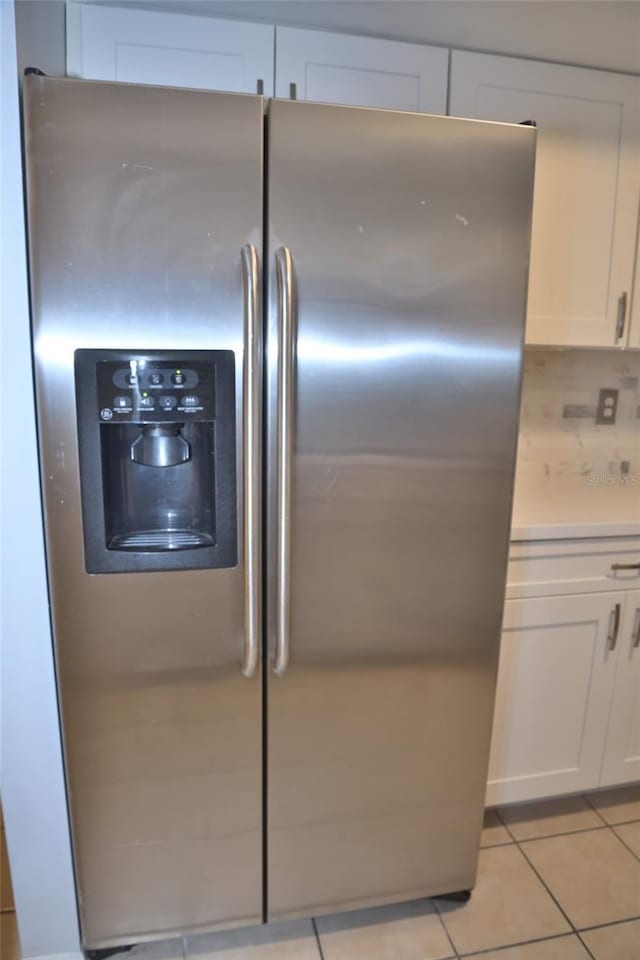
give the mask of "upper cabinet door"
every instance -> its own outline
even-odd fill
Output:
[[[533,120],[538,124],[538,140],[527,332],[527,343],[578,346],[626,346],[629,320],[621,314],[630,294],[640,186],[637,139],[640,133],[640,78],[559,65],[471,53],[452,52],[450,113],[459,116],[510,122]]]
[[[267,97],[273,95],[274,55],[274,28],[270,25],[212,19],[207,17],[84,4],[68,3],[67,8],[67,75],[99,80],[107,80],[246,93],[264,92]]]
[[[448,50],[422,45],[316,31],[277,27],[276,96],[289,99],[294,83],[296,99],[437,114],[446,114]]]

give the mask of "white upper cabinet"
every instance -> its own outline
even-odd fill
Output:
[[[296,99],[439,114],[446,114],[448,50],[422,45],[316,31],[277,27],[276,37],[276,97],[289,98],[294,83]]]
[[[450,113],[458,116],[510,122],[537,121],[538,138],[527,334],[528,343],[576,346],[627,346],[628,315],[621,336],[622,309],[630,297],[640,189],[639,139],[640,135],[640,78],[547,63],[453,51],[451,64]]]
[[[67,3],[67,74],[83,78],[228,91],[256,94],[261,89],[267,97],[273,95],[274,57],[274,26],[138,9]]]

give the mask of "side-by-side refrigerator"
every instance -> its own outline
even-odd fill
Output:
[[[250,96],[29,76],[25,82],[25,133],[33,334],[45,528],[59,701],[79,910],[85,949],[468,890],[475,882],[499,648],[518,418],[536,130],[526,126],[280,100]]]

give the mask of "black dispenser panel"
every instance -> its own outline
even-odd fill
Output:
[[[90,573],[128,572],[234,566],[237,561],[237,518],[235,400],[235,361],[233,351],[135,351],[79,350],[75,353],[77,409],[86,571]]]

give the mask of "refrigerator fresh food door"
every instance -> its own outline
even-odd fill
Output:
[[[25,81],[28,196],[34,343],[48,561],[65,760],[82,935],[85,948],[96,948],[228,925],[262,921],[261,685],[255,650],[259,595],[250,589],[259,573],[259,487],[243,480],[248,467],[258,476],[259,312],[256,250],[261,246],[263,103],[259,97],[31,77]],[[83,547],[83,508],[95,557],[90,563]],[[137,532],[136,510],[152,516],[139,524],[159,528]],[[225,555],[218,556],[222,512],[225,518]],[[122,523],[130,538],[108,536]],[[200,507],[186,495],[212,497]]]
[[[504,589],[518,415],[536,131],[525,127],[298,102],[271,101],[269,138],[268,501],[268,632],[271,661],[268,686],[268,917],[320,912],[469,889],[474,885],[486,779]]]

